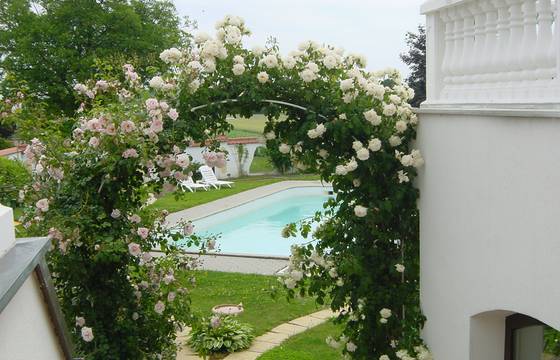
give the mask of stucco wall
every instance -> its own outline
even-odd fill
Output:
[[[468,115],[457,115],[452,112],[440,115],[428,112],[420,115],[418,144],[427,163],[420,173],[418,185],[420,189],[421,293],[422,306],[427,319],[424,335],[437,360],[503,360],[503,318],[512,312],[524,313],[560,330],[560,282],[560,113],[556,118],[544,117],[527,117],[527,112],[472,112]]]
[[[226,167],[222,169],[216,168],[216,176],[221,179],[228,178],[235,178],[241,176],[250,174],[250,166],[253,160],[255,151],[258,147],[264,146],[263,144],[257,143],[243,144],[243,146],[247,151],[243,156],[240,168],[239,163],[238,145],[233,145],[226,143],[221,143],[221,148],[228,152]],[[202,153],[208,149],[196,146],[198,147],[187,147],[185,153],[191,155],[194,161],[204,164]]]
[[[37,279],[32,274],[23,284],[7,306],[0,314],[0,359],[19,360],[39,359],[44,360],[58,360],[63,358],[62,354],[59,349],[58,341],[53,329],[47,309],[44,303]]]

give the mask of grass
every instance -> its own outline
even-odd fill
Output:
[[[239,118],[229,119],[228,122],[234,126],[234,130],[243,131],[250,133],[257,134],[260,136],[262,136],[266,121],[267,121],[266,116],[258,114],[248,118]],[[254,134],[250,136],[255,136]]]
[[[168,194],[157,200],[151,207],[161,210],[165,209],[171,212],[175,212],[229,196],[258,187],[286,180],[317,180],[320,178],[316,175],[302,174],[303,175],[281,176],[258,176],[239,178],[234,180],[235,184],[232,188],[223,188],[219,190],[213,189],[206,191],[200,190],[194,193],[188,192],[184,193],[178,190],[179,197],[176,199],[174,194]]]
[[[250,173],[269,173],[275,171],[274,167],[270,162],[270,158],[262,156],[255,156],[251,164],[250,169]]]
[[[286,298],[285,290],[280,286],[276,277],[250,274],[230,273],[207,271],[197,271],[195,275],[196,279],[196,287],[191,290],[192,305],[194,313],[210,315],[212,306],[223,304],[234,304],[243,303],[245,311],[237,317],[240,321],[248,323],[254,328],[256,336],[262,335],[276,326],[298,317],[317,311],[321,309],[315,302],[313,298],[300,298],[289,301]],[[276,288],[276,298],[271,297],[272,287]]]
[[[334,336],[339,335],[342,329],[341,325],[336,325],[331,321],[325,323],[297,335],[285,341],[281,345],[266,352],[257,359],[260,360],[314,360],[318,359],[325,360],[337,360],[342,359],[340,350],[334,349],[327,345],[325,339],[329,336]]]

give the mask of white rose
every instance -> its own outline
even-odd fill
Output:
[[[311,70],[309,69],[304,69],[300,74],[300,76],[303,81],[307,83],[311,82],[317,78],[316,74]]]
[[[355,151],[357,151],[363,148],[363,144],[359,141],[357,140],[353,142],[352,147]]]
[[[402,165],[405,166],[412,166],[414,160],[412,156],[413,155],[404,155],[403,157],[402,155],[401,161],[400,159]]]
[[[306,68],[316,73],[319,72],[319,68],[317,64],[313,62],[309,62],[306,66]]]
[[[402,143],[402,139],[400,137],[393,135],[389,138],[389,141],[390,145],[394,147],[398,146]]]
[[[237,64],[244,64],[244,58],[242,56],[238,55],[237,55],[233,57],[233,62]]]
[[[368,144],[368,148],[373,152],[379,151],[381,149],[382,143],[378,138],[373,138],[375,139],[371,139]]]
[[[396,264],[395,267],[396,271],[400,273],[403,273],[405,270],[405,266],[401,264]]]
[[[212,60],[206,60],[203,65],[204,69],[204,71],[208,73],[213,73],[215,70],[216,72],[216,63]]]
[[[176,160],[177,165],[184,169],[188,167],[190,163],[190,159],[188,155],[186,154],[178,154]]]
[[[93,332],[91,328],[89,327],[85,327],[85,326],[81,328],[81,335],[82,339],[86,342],[91,342],[94,338]]]
[[[181,51],[176,48],[169,48],[171,49],[164,50],[160,55],[160,59],[166,63],[178,63],[182,56]]]
[[[359,187],[361,184],[361,180],[359,179],[354,179],[353,182],[353,186],[355,187]]]
[[[398,178],[399,183],[403,183],[409,182],[409,177],[406,175],[408,174],[403,171],[404,170],[400,170],[397,172]]]
[[[385,93],[385,88],[383,85],[372,83],[368,83],[366,86],[366,93],[376,99],[382,100]]]
[[[353,158],[345,165],[348,172],[353,171],[357,169],[358,165],[356,161]]]
[[[335,169],[335,174],[338,175],[345,175],[349,172],[348,171],[344,165],[337,165]]]
[[[381,122],[381,118],[376,112],[374,109],[371,109],[363,113],[365,119],[373,125],[376,126],[380,124]]]
[[[348,352],[355,352],[357,348],[357,344],[356,346],[353,342],[349,342],[346,344],[346,348]]]
[[[327,150],[323,149],[320,149],[319,152],[319,156],[324,159],[326,159],[327,158],[329,154]]]
[[[406,121],[400,120],[396,122],[395,127],[398,133],[402,133],[406,131],[407,127]]]
[[[307,134],[310,139],[314,139],[318,137],[319,136],[316,130],[315,129],[311,129],[309,130],[308,130]]]
[[[393,104],[385,104],[383,110],[383,114],[386,116],[392,116],[396,113],[397,109],[395,105]]]
[[[356,153],[357,158],[362,161],[369,159],[369,150],[365,148],[361,148],[363,149],[359,149]]]
[[[387,355],[381,355],[379,358],[379,360],[390,360],[389,356]]]
[[[335,278],[338,276],[336,268],[334,268],[334,267],[330,269],[328,273],[330,277],[334,279]]]
[[[149,82],[149,86],[155,89],[161,89],[165,83],[163,79],[159,76],[154,76]]]
[[[267,82],[269,79],[269,75],[265,72],[260,72],[257,74],[257,78],[259,82],[263,84]]]
[[[389,96],[389,100],[394,104],[399,104],[401,103],[401,99],[398,95],[394,95],[394,94]]]
[[[276,136],[274,132],[270,131],[265,134],[265,138],[268,140],[271,140],[276,138]]]
[[[391,310],[387,308],[384,308],[380,310],[379,314],[380,314],[382,318],[387,319],[391,317],[392,316],[392,312]]]
[[[195,34],[194,39],[195,43],[200,44],[205,42],[210,39],[210,35],[204,32],[197,32],[199,33]]]
[[[290,56],[286,57],[281,61],[283,62],[283,66],[287,69],[292,69],[295,67],[296,63],[296,61],[294,57]]]
[[[357,217],[365,217],[367,214],[368,209],[365,207],[360,205],[356,205],[354,208],[354,212]]]
[[[326,128],[324,124],[318,124],[316,128],[317,129],[315,129],[319,136],[321,136],[326,132]]]
[[[323,62],[324,66],[328,69],[332,69],[337,66],[338,60],[337,62],[337,58],[333,55],[327,55],[323,60]]]
[[[354,85],[354,80],[352,79],[345,79],[340,82],[340,89],[343,91],[347,91],[353,89]]]
[[[264,57],[263,62],[268,68],[274,68],[278,66],[278,59],[276,56],[276,55],[269,54]]]
[[[279,147],[279,152],[283,154],[288,154],[290,152],[291,148],[290,146],[284,143],[281,143]]]
[[[241,63],[234,64],[232,70],[234,75],[238,76],[243,74],[245,70],[245,66]]]

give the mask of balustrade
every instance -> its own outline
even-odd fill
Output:
[[[558,103],[560,99],[560,83],[558,79],[558,56],[556,11],[558,0],[431,0],[424,4],[423,11],[427,16],[428,84],[428,103]]]

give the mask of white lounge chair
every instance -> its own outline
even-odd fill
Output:
[[[201,182],[206,185],[212,186],[215,188],[219,188],[223,185],[227,186],[231,188],[231,185],[235,183],[228,181],[218,180],[213,170],[208,166],[204,165],[199,168],[199,169],[200,174],[201,172],[202,178]]]
[[[208,190],[209,185],[202,183],[195,183],[192,178],[192,177],[188,176],[186,180],[181,181],[179,184],[183,190],[187,189],[191,192],[193,192],[197,189],[201,188],[208,192]]]

